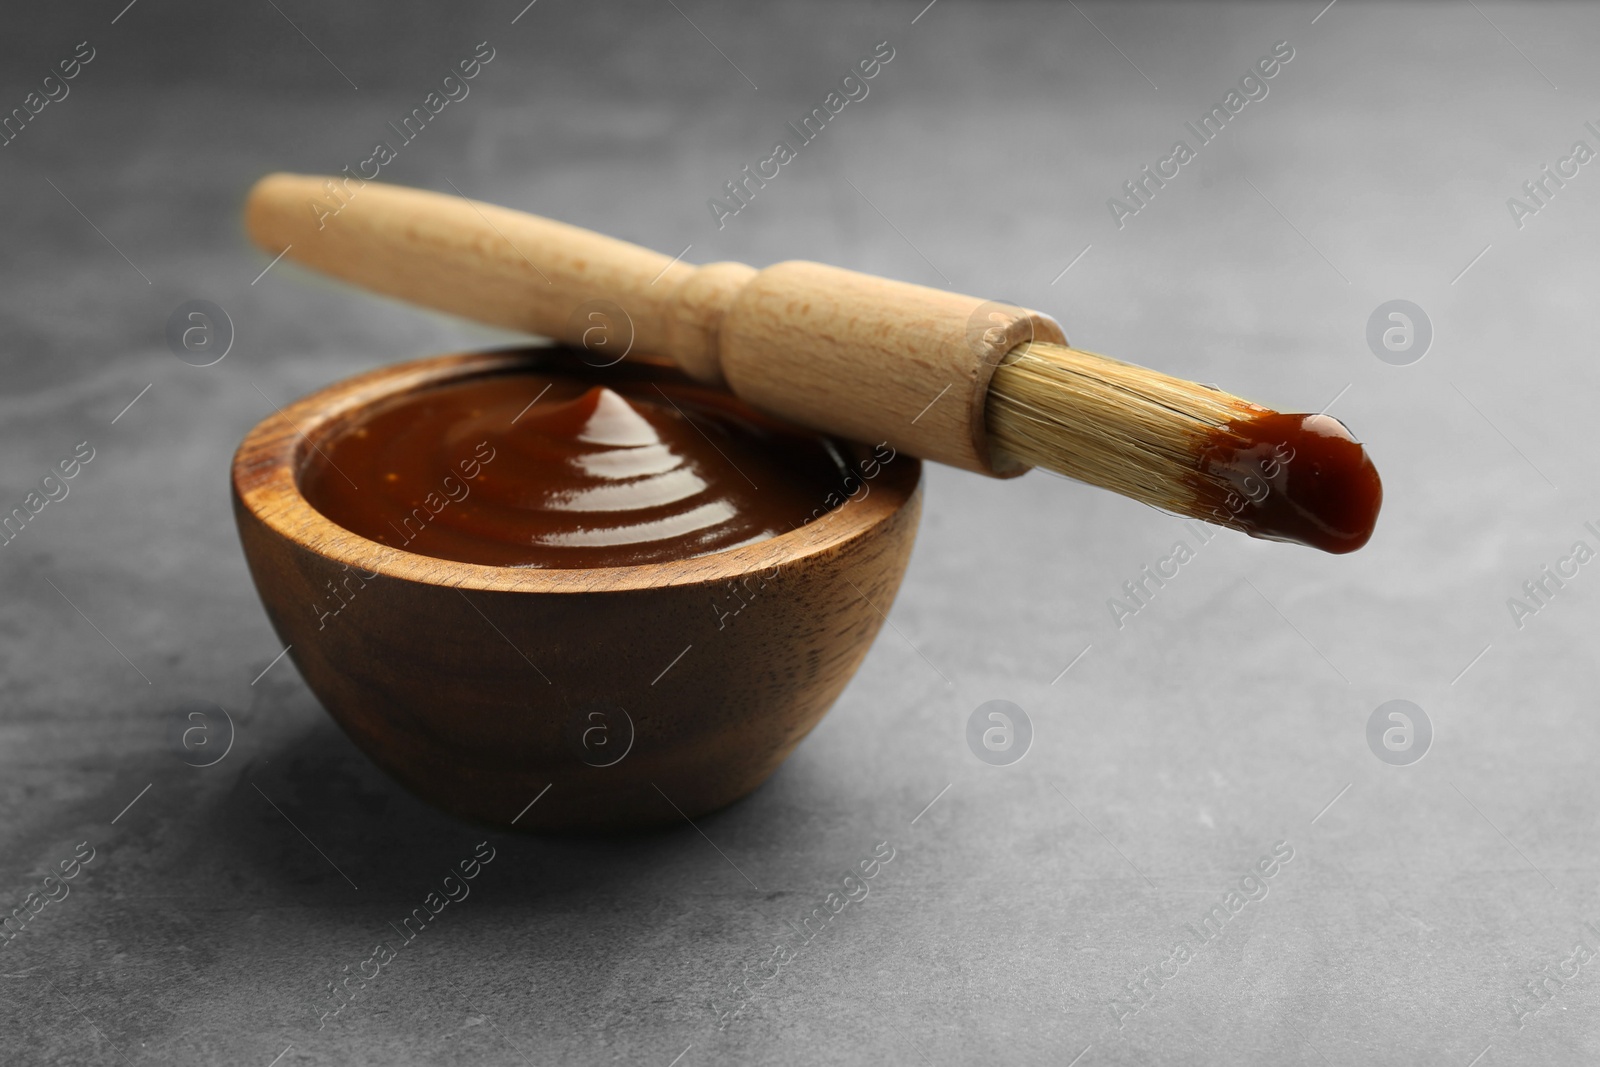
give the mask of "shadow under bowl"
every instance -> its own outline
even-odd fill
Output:
[[[234,510],[249,570],[272,624],[311,690],[361,750],[413,793],[456,815],[523,831],[603,831],[671,823],[722,807],[755,790],[820,720],[860,665],[900,585],[911,551],[921,507],[921,463],[908,455],[876,463],[868,446],[835,442],[857,473],[860,494],[791,532],[745,546],[679,561],[612,568],[560,569],[486,566],[427,557],[369,540],[334,523],[308,504],[298,484],[312,450],[376,402],[470,377],[524,372],[571,373],[601,379],[572,349],[535,347],[431,358],[383,368],[330,386],[266,418],[244,437],[231,468]],[[665,365],[631,364],[608,368],[603,375],[697,387]]]

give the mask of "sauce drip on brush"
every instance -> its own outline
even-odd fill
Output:
[[[691,387],[630,382],[610,388],[575,378],[537,374],[495,375],[432,388],[361,412],[311,452],[300,485],[310,503],[336,523],[371,540],[424,555],[485,565],[560,568],[628,566],[685,559],[770,538],[802,524],[838,494],[845,470],[831,443],[752,415],[734,400]]]
[[[1210,446],[1201,454],[1200,470],[1208,497],[1214,498],[1209,519],[1259,538],[1299,543],[1333,553],[1347,553],[1364,546],[1372,534],[1382,500],[1382,482],[1364,448],[1336,418],[1323,414],[1287,414],[1271,412],[1228,423],[1213,432]]]

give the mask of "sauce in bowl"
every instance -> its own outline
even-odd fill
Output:
[[[375,405],[316,442],[300,474],[301,492],[314,507],[339,525],[372,541],[424,555],[474,564],[547,568],[594,568],[666,562],[717,552],[782,534],[839,503],[848,470],[833,443],[755,415],[731,398],[691,386],[630,380],[601,385],[576,375],[517,373],[479,377],[434,387]]]

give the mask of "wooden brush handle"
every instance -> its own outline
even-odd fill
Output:
[[[986,390],[995,367],[1012,347],[1029,340],[1065,343],[1056,321],[1035,311],[807,262],[789,261],[759,271],[737,262],[692,266],[644,248],[561,223],[456,196],[342,178],[276,174],[258,181],[246,204],[246,228],[259,246],[373,291],[491,324],[593,347],[597,325],[606,331],[608,356],[625,348],[667,356],[697,380],[725,386],[758,409],[820,431],[867,442],[885,441],[910,454],[991,475],[1019,474],[1026,467],[991,448],[985,421]]]

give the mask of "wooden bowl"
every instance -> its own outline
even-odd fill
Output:
[[[456,815],[526,830],[602,830],[676,822],[726,805],[758,787],[820,719],[858,668],[897,592],[912,548],[921,502],[921,463],[908,455],[877,464],[869,447],[838,443],[858,472],[855,497],[795,530],[762,542],[682,561],[626,567],[557,570],[486,566],[435,559],[376,543],[340,527],[311,507],[299,491],[298,476],[314,447],[372,402],[462,378],[522,370],[595,374],[565,348],[527,348],[433,358],[385,368],[332,385],[266,418],[248,433],[233,459],[233,506],[247,563],[270,620],[313,693],[362,751],[416,794]],[[694,386],[670,367],[629,362],[602,373]]]

